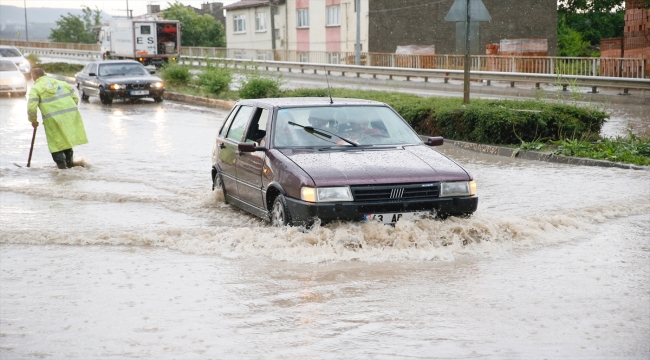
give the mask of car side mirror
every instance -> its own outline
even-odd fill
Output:
[[[263,151],[267,148],[258,146],[257,147],[255,143],[239,143],[238,146],[238,150],[241,152],[248,153],[258,151]]]
[[[87,74],[92,77],[98,76],[96,74],[96,73],[90,72],[92,73]]]
[[[151,74],[155,74],[156,72],[156,70],[149,70],[150,75]]]
[[[426,142],[426,145],[431,146],[439,146],[443,145],[444,141],[444,138],[442,137],[429,137]]]

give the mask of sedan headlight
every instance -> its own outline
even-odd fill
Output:
[[[331,202],[354,201],[349,187],[345,186],[343,187],[322,187],[320,188],[304,187],[301,188],[301,199],[305,201],[312,202]]]
[[[440,197],[466,196],[474,196],[476,193],[476,185],[475,181],[462,181],[460,182],[442,182],[440,189]]]
[[[111,86],[110,84],[110,89],[116,90],[123,89],[124,87],[124,85],[118,84],[112,84]]]
[[[23,60],[20,64],[22,66],[29,66],[30,64],[27,60]]]
[[[164,85],[165,84],[161,82],[157,82],[152,85],[156,88],[162,88]]]
[[[20,76],[22,77],[13,77],[12,80],[13,83],[16,84],[23,82],[25,80],[24,77]]]

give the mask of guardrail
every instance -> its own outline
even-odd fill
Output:
[[[515,72],[558,75],[556,74],[634,78],[650,78],[650,59],[638,58],[612,58],[515,56],[493,55],[471,55],[471,71]],[[337,65],[355,65],[356,52],[337,52],[315,51],[301,52],[293,50],[265,50],[201,47],[186,47],[181,47],[181,55],[195,57],[298,62]],[[362,52],[360,60],[363,66],[427,69],[460,70],[464,69],[464,55],[417,55],[385,53]],[[76,44],[45,42],[30,42],[28,48],[24,41],[0,39],[0,44],[32,49],[62,49],[71,50],[100,51],[98,44]]]
[[[234,59],[230,58],[191,56],[186,56],[180,59],[185,62],[192,62],[197,61],[223,63],[234,67],[274,69],[278,71],[284,69],[289,72],[300,71],[298,72],[312,71],[316,74],[324,71],[339,73],[343,76],[347,73],[355,74],[357,78],[363,74],[375,78],[379,75],[386,76],[390,79],[397,77],[404,78],[407,82],[412,78],[420,78],[427,82],[431,78],[443,79],[446,84],[451,79],[463,79],[463,71],[454,69],[425,69],[390,67],[345,65],[337,64],[321,64],[298,62]],[[592,92],[597,92],[597,87],[610,87],[623,89],[626,95],[630,89],[650,90],[650,79],[641,79],[616,77],[572,75],[540,74],[520,72],[471,71],[470,78],[474,80],[486,80],[489,87],[491,81],[501,81],[510,82],[510,86],[514,87],[517,82],[535,83],[538,89],[541,83],[555,84],[562,87],[566,90],[569,86],[583,86],[592,87]],[[27,53],[49,56],[66,56],[93,61],[102,58],[100,51],[93,51],[69,49],[56,49],[34,48],[22,48]]]
[[[440,78],[446,83],[451,79],[462,79],[464,74],[463,70],[421,69],[345,65],[317,64],[298,62],[289,62],[258,60],[251,60],[212,58],[186,56],[180,61],[193,63],[199,61],[219,63],[235,67],[270,70],[279,71],[283,69],[289,72],[299,71],[301,73],[312,70],[314,74],[323,73],[340,73],[342,77],[348,73],[356,76],[367,75],[375,78],[379,75],[386,76],[391,79],[396,76],[401,77],[408,81],[412,78],[422,78],[426,83],[431,78]],[[624,94],[628,94],[628,89],[650,90],[650,79],[641,79],[595,76],[567,75],[537,74],[514,72],[471,71],[470,76],[471,80],[486,80],[489,86],[491,81],[509,81],[512,88],[518,82],[535,83],[538,89],[541,83],[549,83],[561,86],[566,90],[568,86],[581,86],[592,87],[592,92],[597,92],[597,87],[611,87],[624,89]]]

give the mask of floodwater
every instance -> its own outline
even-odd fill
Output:
[[[39,126],[31,168],[19,168],[11,163],[26,164],[32,132],[26,117],[25,98],[0,100],[0,359],[93,359],[390,358],[499,359],[649,359],[650,348],[650,172],[544,163],[472,153],[446,145],[441,150],[465,166],[478,182],[479,210],[471,219],[402,221],[393,227],[372,223],[331,224],[308,231],[292,228],[272,229],[267,223],[221,203],[218,193],[210,191],[210,157],[213,139],[226,112],[172,103],[120,103],[103,107],[96,98],[80,105],[91,144],[75,147],[76,162],[85,166],[58,171],[47,150],[43,129]]]

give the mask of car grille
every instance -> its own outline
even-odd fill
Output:
[[[129,90],[138,90],[149,89],[151,86],[151,84],[147,83],[138,83],[136,84],[126,84],[126,89]]]
[[[376,185],[350,186],[354,200],[358,202],[385,201],[396,201],[438,198],[439,196],[440,183],[419,183],[417,184],[406,184],[386,185],[374,186]]]

